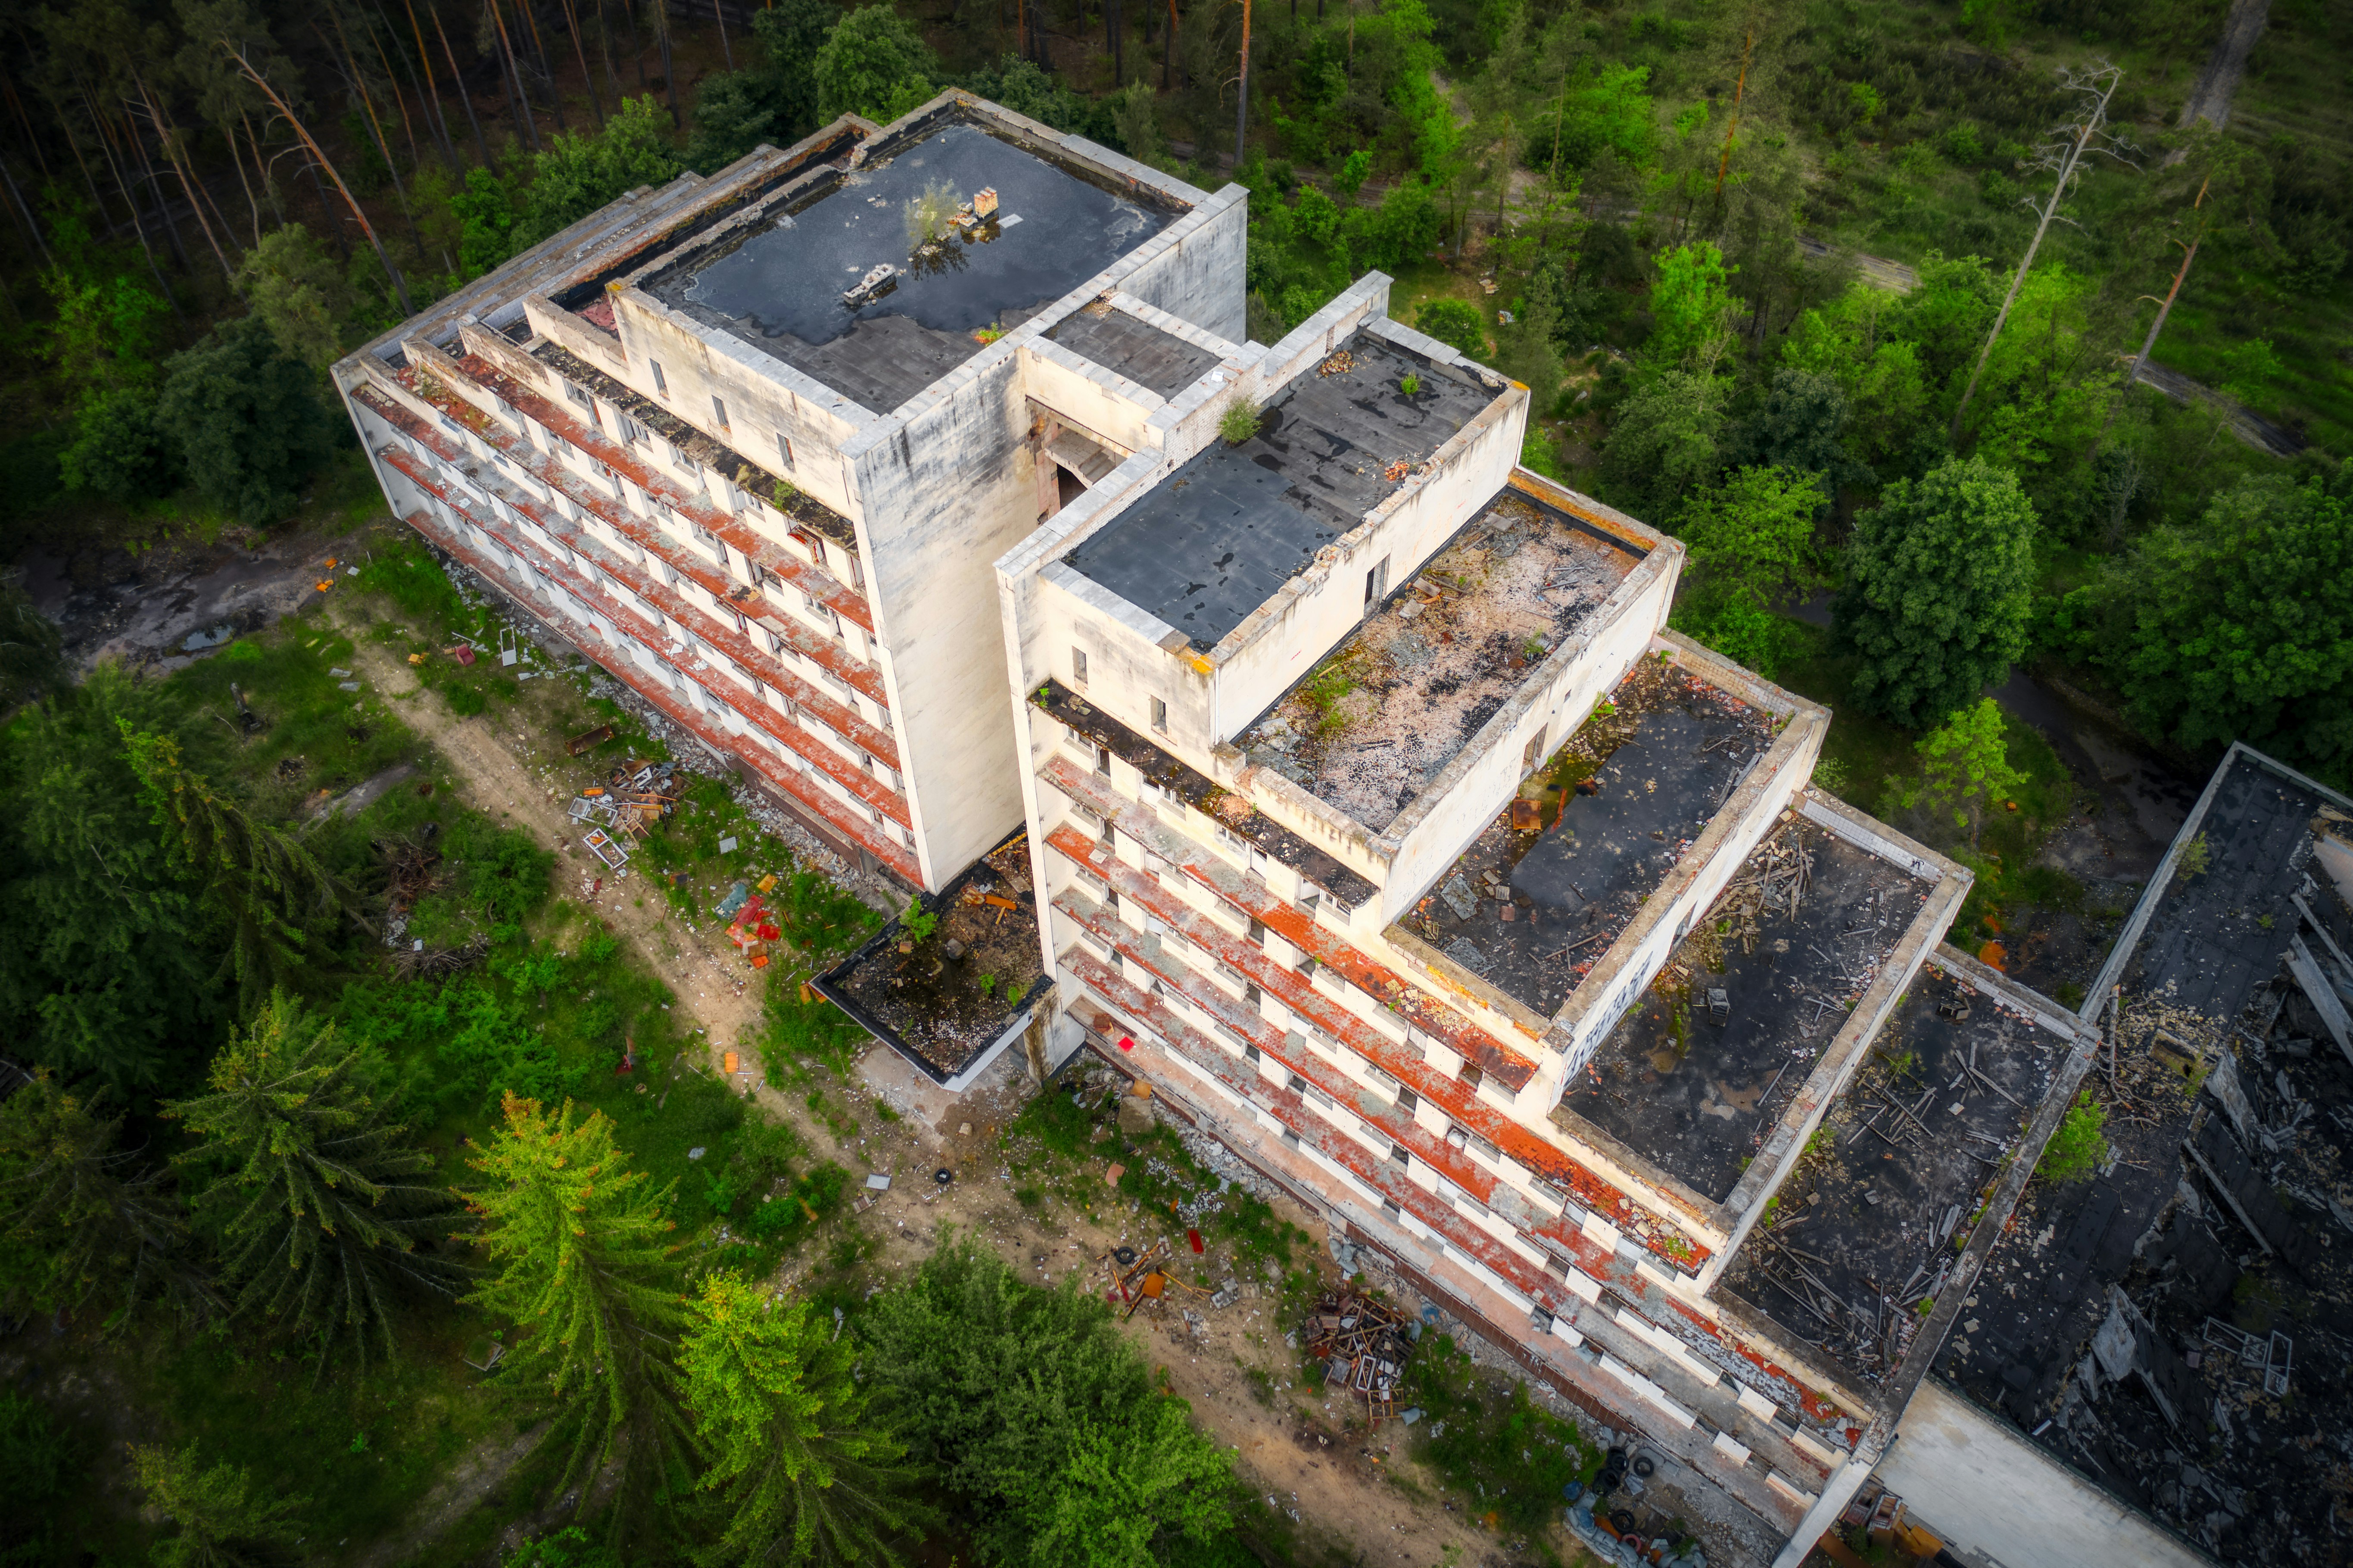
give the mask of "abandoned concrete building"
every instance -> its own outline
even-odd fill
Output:
[[[1050,1062],[1089,1051],[1324,1219],[1343,1264],[1442,1304],[1536,1376],[1640,1443],[1660,1472],[1745,1506],[1755,1559],[1792,1568],[1842,1519],[1913,1552],[1975,1564],[2198,1563],[2230,1541],[2290,1562],[2329,1532],[2344,1470],[2341,1374],[2295,1361],[2323,1414],[2263,1412],[2267,1431],[2314,1446],[2304,1500],[2272,1502],[2254,1443],[2210,1445],[2207,1417],[2316,1334],[2341,1366],[2347,1275],[2326,1269],[2332,1200],[2273,1194],[2284,1149],[2308,1195],[2343,1191],[2337,1138],[2289,1134],[2353,1099],[2344,1015],[2353,908],[2306,873],[2316,854],[2353,868],[2346,801],[2241,752],[2193,824],[2236,868],[2171,892],[2162,874],[2084,1006],[2063,1006],[1943,940],[1972,886],[1968,870],[1810,784],[1829,714],[1665,628],[1684,553],[1672,538],[1519,468],[1527,392],[1387,317],[1388,279],[1371,275],[1274,346],[1221,346],[1221,374],[1174,397],[1174,421],[997,564],[1023,744]],[[2160,1069],[2158,1137],[2117,1136],[2148,1160],[2087,1183],[2031,1182],[2087,1071],[2174,1059],[2215,1094]],[[1571,1524],[1611,1561],[1657,1561],[1638,1510],[1586,1497]],[[2202,1314],[2269,1264],[2290,1269],[2275,1338]],[[2069,1233],[2056,1268],[2018,1215]],[[2158,1395],[2146,1421],[2120,1384]],[[2326,1018],[2347,1058],[2313,1046]]]
[[[910,889],[940,889],[1023,819],[990,563],[1114,460],[1087,424],[1092,367],[1054,341],[1071,338],[1150,384],[1208,358],[1205,345],[1241,332],[1244,205],[1239,186],[1215,196],[965,95],[946,94],[885,129],[848,117],[786,152],[764,148],[717,174],[632,193],[338,363],[334,375],[395,514],[715,751],[846,857]],[[1113,293],[1125,301],[1124,335],[1076,312]]]
[[[894,921],[818,987],[951,1092],[971,1085],[1018,1037],[1041,1079],[1089,1053],[1324,1221],[1343,1264],[1439,1305],[1647,1456],[1660,1483],[1730,1499],[1748,1556],[1791,1568],[1839,1521],[1970,1567],[2337,1560],[2348,1453],[2348,1122],[2353,1110],[2353,804],[2243,749],[2228,758],[2079,1005],[2062,1005],[1946,942],[1971,874],[1810,782],[1831,715],[1666,628],[1685,552],[1672,537],[1520,468],[1528,391],[1388,317],[1388,279],[1371,274],[1271,347],[1245,341],[1242,192],[1207,194],[968,98],[951,94],[887,128],[844,120],[799,146],[617,203],[336,371],[398,512],[841,844],[918,889],[968,963],[918,974]],[[2037,1163],[2092,1074],[2121,1107],[2094,1179],[2036,1181]],[[1604,1560],[1634,1563],[1642,1510],[1588,1493],[1568,1522]]]

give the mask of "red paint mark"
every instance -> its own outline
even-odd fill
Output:
[[[1127,1036],[1122,1036],[1117,1043],[1122,1051],[1133,1051],[1134,1047],[1134,1043],[1132,1037]]]
[[[1192,1251],[1196,1254],[1202,1254],[1205,1249],[1204,1243],[1198,1230],[1188,1229],[1187,1233],[1187,1241]]]

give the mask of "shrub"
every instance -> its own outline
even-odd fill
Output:
[[[1484,317],[1476,307],[1461,300],[1443,299],[1426,302],[1418,309],[1414,324],[1419,331],[1443,342],[1469,357],[1484,359],[1489,351]]]
[[[2090,1090],[2083,1090],[2047,1144],[2037,1173],[2055,1182],[2074,1181],[2089,1174],[2105,1158],[2108,1148],[2105,1136],[2105,1107],[2094,1100]]]
[[[1258,433],[1261,421],[1258,411],[1245,405],[1236,404],[1229,408],[1219,421],[1219,434],[1229,445],[1239,445],[1249,440]]]

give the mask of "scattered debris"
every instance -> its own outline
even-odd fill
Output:
[[[1324,1295],[1307,1320],[1310,1353],[1326,1364],[1327,1381],[1366,1399],[1369,1419],[1376,1423],[1393,1413],[1394,1391],[1412,1346],[1404,1314],[1368,1296],[1350,1290]]]

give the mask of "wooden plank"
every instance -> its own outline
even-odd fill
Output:
[[[2353,1017],[2349,1017],[2342,1000],[2337,996],[2299,933],[2292,939],[2288,960],[2290,969],[2348,1060],[2353,1064]]]

